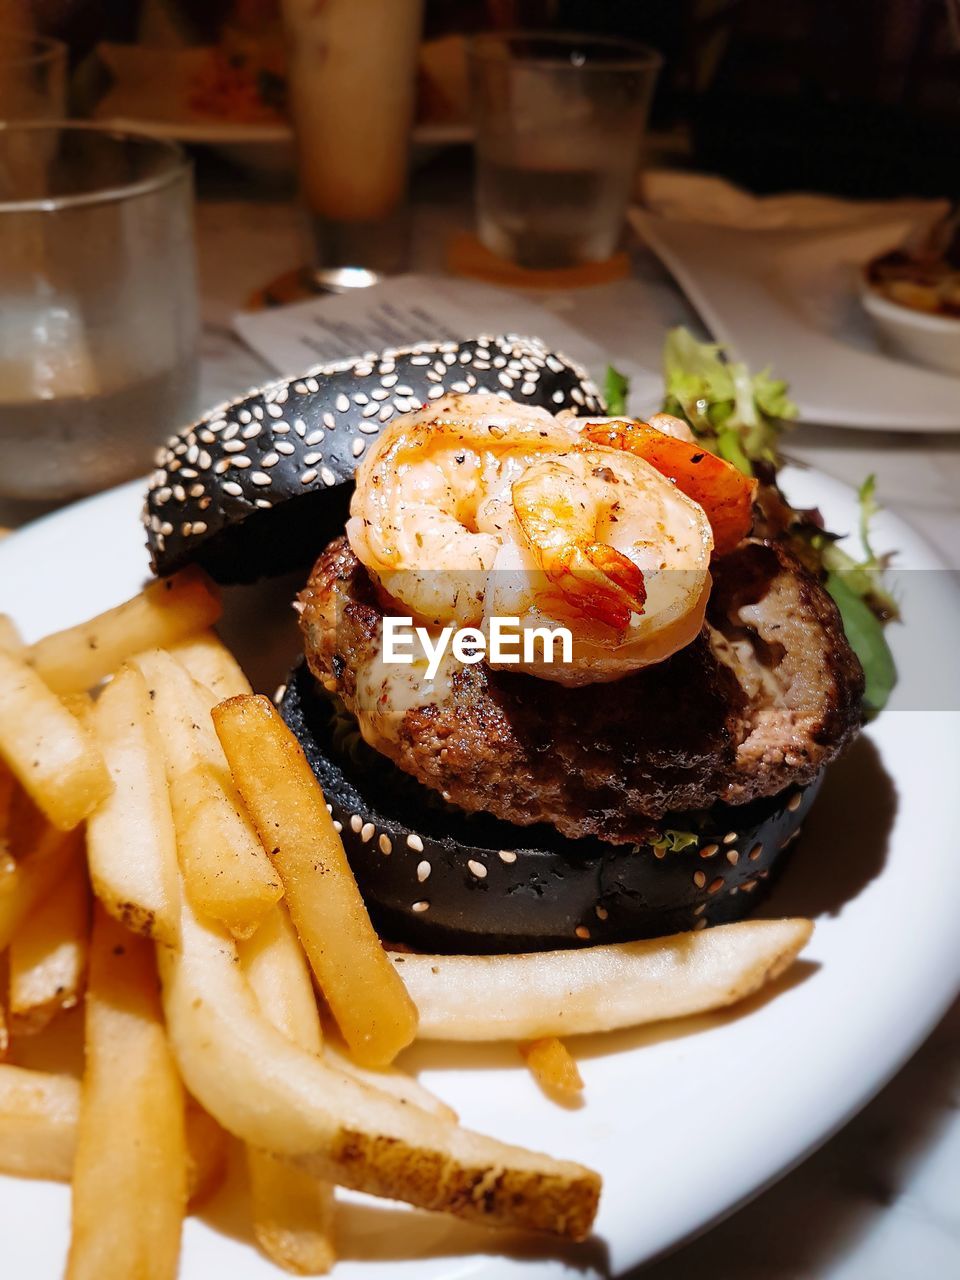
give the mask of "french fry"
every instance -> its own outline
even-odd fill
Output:
[[[353,1061],[345,1050],[334,1044],[327,1038],[324,1043],[323,1057],[327,1065],[369,1087],[390,1095],[402,1104],[415,1107],[449,1123],[457,1124],[458,1118],[456,1111],[412,1076],[392,1065],[381,1068],[366,1068]]]
[[[10,1037],[6,1013],[3,1004],[0,1002],[0,1064],[4,1061],[8,1054],[10,1042]]]
[[[12,772],[7,765],[0,760],[0,852],[7,845],[8,841],[10,814],[14,791],[16,787],[16,780]]]
[[[16,881],[17,863],[10,851],[5,838],[0,838],[0,898],[13,888]]]
[[[0,756],[52,823],[62,830],[74,828],[109,793],[111,786],[109,775],[95,743],[81,724],[24,661],[0,650]]]
[[[68,1182],[72,1176],[76,1146],[81,1094],[80,1081],[70,1075],[50,1074],[11,1065],[0,1065],[0,1174]],[[188,1099],[185,1118],[187,1149],[187,1176],[191,1208],[202,1204],[218,1186],[225,1172],[226,1152],[226,1133],[193,1099]]]
[[[62,705],[74,716],[83,723],[94,706],[94,701],[91,695],[84,691],[59,695]]]
[[[14,866],[4,878],[3,889],[0,893],[0,952],[8,947],[21,924],[47,894],[54,891],[70,867],[76,865],[82,859],[83,837],[81,828],[68,832],[58,831],[35,810],[29,809],[21,802],[20,808],[27,810],[15,833],[14,851],[15,857]]]
[[[266,1256],[279,1267],[296,1275],[325,1275],[332,1267],[336,1257],[333,1239],[334,1196],[332,1187],[309,1172],[270,1152],[248,1146],[246,1150],[253,1230],[255,1238]]]
[[[87,848],[90,876],[95,893],[113,917],[134,931],[168,944],[176,944],[179,928],[179,883],[176,837],[168,792],[164,757],[145,681],[137,668],[126,664],[103,690],[89,718],[113,783],[113,791],[87,819]]]
[[[0,1066],[0,1173],[16,1176],[68,1181],[71,1175],[76,1144],[77,1119],[79,1111],[80,1084],[73,1076],[49,1074],[5,1064]]]
[[[11,1032],[16,1036],[41,1032],[57,1013],[75,1006],[80,998],[86,965],[89,921],[89,894],[86,873],[81,860],[77,860],[23,921],[11,942],[9,958],[9,1016]]]
[[[266,915],[256,933],[249,939],[239,942],[237,947],[241,967],[252,987],[264,1016],[290,1040],[308,1053],[319,1056],[323,1051],[323,1036],[318,1006],[305,956],[285,905],[281,902]]]
[[[174,1280],[177,1272],[181,1230],[187,1199],[187,1167],[183,1091],[166,1039],[157,993],[153,948],[147,940],[128,932],[99,905],[94,911],[85,1029],[85,1062],[73,1173],[72,1228],[66,1280]]]
[[[606,1031],[716,1010],[744,999],[784,972],[809,940],[814,924],[805,918],[751,920],[673,936],[572,950],[508,955],[455,956],[403,953],[390,956],[419,1009],[419,1037],[463,1041],[520,1040]]]
[[[281,904],[264,919],[253,938],[238,944],[241,965],[256,994],[261,1011],[281,1031],[307,1052],[323,1055],[329,1066],[455,1123],[456,1114],[414,1079],[392,1068],[376,1070],[359,1067],[342,1052],[323,1042],[316,1000],[306,959],[286,908]],[[255,1234],[266,1254],[277,1264],[299,1274],[319,1274],[330,1268],[335,1258],[332,1237],[333,1198],[328,1185],[269,1152],[247,1148]]]
[[[334,1201],[332,1186],[271,1152],[247,1146],[247,1156],[254,1234],[265,1254],[280,1267],[299,1275],[325,1274],[336,1260],[332,1236]],[[294,1044],[312,1055],[322,1051],[321,1023],[307,965],[295,931],[282,903],[265,916],[253,938],[238,945],[240,961],[265,1017]]]
[[[237,660],[213,631],[208,630],[168,647],[169,651],[188,671],[196,682],[209,690],[217,701],[242,694],[249,694],[252,690],[248,680]]]
[[[17,655],[23,654],[25,646],[16,625],[11,617],[6,614],[0,614],[0,650]]]
[[[197,568],[188,568],[168,578],[152,582],[134,598],[81,624],[48,636],[31,646],[28,652],[30,663],[50,689],[61,694],[91,689],[120,666],[125,660],[142,651],[165,647],[214,624],[220,616],[221,606],[217,589],[204,572]]]
[[[330,1067],[400,1100],[456,1124],[456,1112],[411,1076],[395,1067],[371,1068],[362,1067],[351,1059],[342,1045],[323,1037],[309,967],[301,945],[284,904],[279,904],[276,913],[270,912],[252,939],[237,944],[241,965],[256,994],[261,1009],[271,1022],[307,1051],[321,1053]],[[286,1028],[299,1028],[298,1036]]]
[[[588,1235],[596,1210],[600,1187],[600,1177],[582,1166],[526,1151],[468,1131],[330,1069],[323,1060],[293,1044],[265,1019],[238,963],[236,947],[226,930],[198,916],[188,894],[182,896],[181,947],[158,949],[169,1038],[187,1088],[226,1129],[247,1142],[291,1158],[316,1175],[348,1187],[483,1223],[554,1232],[578,1240]]]
[[[187,1151],[187,1170],[188,1204],[191,1209],[198,1207],[211,1197],[223,1181],[227,1164],[227,1133],[194,1099],[187,1097],[184,1117]]]
[[[142,654],[136,659],[151,692],[152,707],[163,748],[180,865],[188,890],[201,910],[226,924],[236,937],[249,936],[283,894],[280,878],[263,849],[254,828],[239,799],[209,715],[210,694],[195,683],[185,668],[167,653]]]
[[[536,1081],[545,1092],[565,1103],[573,1103],[582,1097],[583,1081],[576,1063],[566,1046],[557,1037],[546,1037],[534,1041],[522,1042],[518,1045],[519,1052]]]
[[[374,931],[319,786],[297,742],[267,698],[256,696],[232,698],[213,709],[213,720],[238,789],[283,882],[290,913],[324,997],[352,1054],[364,1066],[386,1065],[415,1037],[416,1011]]]

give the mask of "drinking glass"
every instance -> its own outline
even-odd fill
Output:
[[[191,169],[181,149],[174,144],[91,126],[61,122],[0,125],[0,495],[44,503],[98,490],[146,471],[156,444],[195,414],[197,393],[197,307],[193,242]]]
[[[59,40],[0,30],[0,121],[60,119],[65,115],[67,52],[66,46]]]
[[[314,283],[335,290],[371,284],[404,268],[406,255],[406,220],[404,215],[410,139],[415,100],[417,62],[422,23],[423,0],[281,0],[289,48],[289,106],[295,133],[301,194],[310,218],[315,255]]]
[[[650,103],[662,58],[654,50],[630,42],[579,34],[514,31],[478,35],[467,44],[471,94],[476,133],[476,198],[478,233],[483,244],[495,254],[527,267],[554,268],[605,260],[616,250],[641,157]]]

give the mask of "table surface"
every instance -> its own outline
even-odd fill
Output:
[[[643,1270],[644,1280],[807,1280],[901,1280],[904,1275],[960,1276],[960,1001],[916,1056],[864,1111],[814,1155],[769,1190],[698,1239]],[[306,257],[300,217],[289,198],[239,197],[220,183],[197,202],[197,231],[202,317],[202,400],[209,406],[275,375],[231,332],[231,316],[257,288]],[[954,570],[960,570],[960,434],[923,436],[802,427],[789,439],[788,455],[855,485],[873,470],[880,500],[924,533]],[[651,254],[637,248],[632,278],[566,295],[553,293],[536,298],[588,333],[609,352],[612,362],[658,367],[664,328],[681,322],[699,329],[695,314]],[[443,165],[416,177],[411,267],[419,272],[442,272],[445,242],[470,216],[463,173]]]

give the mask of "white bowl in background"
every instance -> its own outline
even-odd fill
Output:
[[[889,300],[867,281],[865,274],[860,276],[860,298],[864,308],[871,318],[883,346],[893,354],[915,363],[960,376],[960,318],[923,312]]]

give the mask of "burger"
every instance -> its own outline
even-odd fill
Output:
[[[304,650],[278,701],[321,784],[372,919],[389,942],[439,952],[530,951],[671,934],[739,919],[755,904],[799,833],[827,766],[854,739],[863,718],[864,675],[837,610],[768,466],[752,478],[702,443],[683,416],[659,415],[646,424],[614,416],[584,370],[532,338],[484,337],[373,354],[281,383],[214,411],[162,449],[147,498],[145,520],[154,569],[161,576],[197,562],[221,582],[244,582],[304,565],[307,577],[296,601]],[[485,649],[495,618],[519,622],[513,653]],[[388,663],[388,643],[403,623],[408,640],[423,635],[425,652]]]

